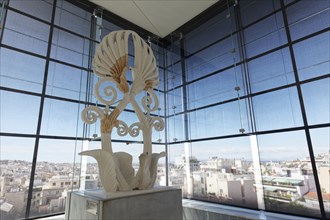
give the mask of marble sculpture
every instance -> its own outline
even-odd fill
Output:
[[[159,131],[164,130],[164,121],[159,117],[150,115],[151,112],[157,110],[159,105],[157,97],[153,90],[159,83],[159,76],[155,58],[149,45],[135,32],[128,30],[123,30],[119,31],[114,31],[107,35],[98,46],[96,50],[93,62],[94,72],[100,79],[94,88],[94,92],[97,99],[106,106],[104,109],[96,106],[88,106],[83,110],[81,115],[84,122],[88,124],[96,123],[97,119],[100,119],[101,143],[101,149],[84,151],[79,154],[94,157],[98,163],[100,180],[106,192],[127,191],[138,189],[140,190],[153,188],[157,175],[157,168],[158,160],[166,155],[165,152],[157,153],[152,153],[152,129]],[[118,135],[122,136],[129,135],[136,138],[142,131],[143,143],[143,151],[139,157],[139,168],[136,174],[132,166],[132,157],[129,153],[123,152],[112,152],[111,134],[113,129],[117,129]],[[137,116],[138,121],[128,126],[124,121],[117,118],[130,102]],[[128,44],[130,37],[134,44],[134,67],[128,67]],[[130,86],[125,77],[129,69],[134,79]],[[147,93],[140,101],[140,105],[136,99],[136,95],[144,91]],[[119,92],[123,93],[123,98],[117,101]],[[104,94],[100,94],[101,86]]]

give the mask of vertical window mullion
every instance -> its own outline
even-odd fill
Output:
[[[53,32],[54,28],[55,14],[57,4],[57,0],[53,0],[53,4],[51,22],[49,36],[48,41],[48,45],[46,59],[44,76],[42,92],[40,103],[39,111],[38,122],[36,133],[36,137],[34,149],[30,179],[29,186],[27,202],[25,217],[27,219],[30,215],[30,211],[32,195],[33,187],[34,183],[34,179],[36,168],[37,158],[38,154],[38,150],[40,138],[40,134],[42,121],[42,117],[45,99],[46,89],[47,87],[48,69],[50,61],[51,48],[52,44]]]
[[[308,124],[306,112],[303,98],[302,93],[298,72],[297,65],[295,60],[295,56],[293,48],[291,36],[288,21],[288,19],[285,6],[284,4],[284,0],[280,0],[283,18],[284,22],[285,30],[289,47],[292,64],[296,83],[296,87],[298,95],[299,102],[305,130],[306,139],[310,156],[311,163],[317,192],[320,209],[322,218],[326,218],[325,210],[322,195],[317,169],[314,155],[312,142],[309,127],[308,129]]]

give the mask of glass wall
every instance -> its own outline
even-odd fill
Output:
[[[1,66],[1,188],[0,206],[8,208],[1,210],[1,216],[5,219],[15,219],[64,212],[66,192],[73,189],[77,189],[79,185],[80,165],[79,158],[74,158],[81,145],[81,140],[84,136],[82,123],[78,115],[84,107],[83,103],[86,99],[86,83],[88,72],[88,57],[91,14],[65,1],[38,0],[40,1],[1,1],[4,5],[1,20],[3,25],[0,51]]]
[[[160,101],[160,107],[152,114],[165,118],[167,131],[153,132],[153,152],[167,151],[168,158],[161,159],[156,184],[174,186],[182,189],[183,197],[229,205],[309,217],[330,218],[329,166],[330,90],[329,17],[330,1],[240,0],[236,2],[221,1],[225,9],[203,23],[182,34],[172,33],[170,44],[162,48],[157,38],[151,38],[151,46],[156,57],[160,75],[160,88],[154,90]],[[77,153],[87,149],[100,149],[99,135],[99,122],[86,127],[80,118],[81,111],[87,106],[99,104],[94,96],[93,87],[99,80],[92,72],[92,60],[96,44],[111,31],[125,29],[125,23],[120,24],[107,16],[101,18],[99,9],[93,16],[93,8],[87,11],[65,0],[48,0],[28,1],[0,0],[1,7],[0,52],[0,147],[1,152],[0,173],[0,205],[7,208],[0,212],[5,219],[18,219],[64,212],[66,193],[71,190],[100,188],[97,163],[93,158],[81,157]],[[114,131],[113,150],[129,152],[133,157],[133,167],[138,169],[138,157],[143,148],[141,136],[133,138],[117,136]],[[129,105],[119,118],[132,123],[138,121]],[[134,62],[134,50],[129,50],[129,64]],[[128,73],[127,80],[133,80]]]
[[[65,210],[67,192],[71,190],[100,188],[97,163],[91,158],[81,158],[77,153],[87,149],[100,149],[100,140],[93,140],[93,135],[99,136],[99,123],[89,126],[85,126],[80,117],[82,111],[86,106],[98,104],[93,93],[93,88],[99,79],[93,74],[92,60],[95,48],[100,39],[112,31],[126,28],[124,23],[120,24],[114,24],[106,18],[101,19],[102,12],[98,9],[93,16],[94,7],[86,11],[71,1],[61,0],[42,0],[32,1],[0,0],[1,11],[0,48],[0,147],[1,154],[0,173],[0,211],[1,219],[17,219],[61,213]],[[134,168],[138,169],[138,156],[143,152],[141,135],[135,138],[121,137],[115,134],[113,138],[114,151],[125,151],[132,154],[134,158]],[[163,117],[165,113],[164,102],[164,61],[163,50],[158,43],[158,39],[151,38],[151,46],[157,59],[161,80],[159,90],[154,91],[160,100],[160,105],[153,115]],[[154,152],[165,151],[165,131],[159,132],[153,132]],[[129,105],[120,117],[130,125],[138,120]],[[159,177],[156,184],[162,184],[166,170],[164,157],[160,162]],[[130,50],[130,66],[134,60],[134,52]],[[137,98],[143,98],[144,93]],[[133,77],[128,76],[129,81]]]
[[[169,169],[169,185],[181,188],[184,197],[200,200],[302,216],[319,217],[329,217],[329,165],[330,89],[329,21],[330,1],[284,1],[280,0],[258,1],[241,0],[236,3],[229,1],[223,1],[224,10],[202,24],[183,34],[183,38],[175,41],[167,48],[167,99],[168,107],[167,114]],[[176,34],[172,34],[172,39],[177,39]]]

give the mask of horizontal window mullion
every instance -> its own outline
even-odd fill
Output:
[[[299,127],[295,127],[280,129],[271,130],[263,131],[259,131],[251,133],[237,134],[227,135],[221,136],[217,136],[206,138],[192,139],[184,141],[168,142],[167,144],[173,145],[176,144],[180,144],[189,142],[189,143],[206,141],[215,140],[228,139],[240,137],[244,137],[254,135],[260,135],[271,134],[287,132],[303,130],[307,129],[303,126],[297,126]],[[330,127],[330,123],[325,123],[327,124],[321,124],[309,126],[306,128],[310,129],[313,129]]]
[[[167,118],[170,118],[175,116],[193,112],[208,108],[217,106],[236,101],[238,101],[238,98],[235,98],[231,99],[215,103],[192,109],[187,110],[186,112],[182,112],[174,114],[168,115]],[[252,93],[249,95],[240,96],[240,100],[245,99],[249,97],[254,97],[260,95],[266,94],[272,92],[288,88],[293,87],[297,85],[297,83],[292,83],[290,84],[289,84],[273,88],[265,90],[258,92]],[[313,78],[300,82],[300,84],[303,84],[319,80],[323,79],[328,78],[330,77],[330,74],[326,74],[328,75],[325,75]]]
[[[90,38],[75,32],[65,28],[55,24],[54,25],[55,28],[60,30],[63,31],[64,31],[73,35],[83,38],[92,42],[95,43],[99,44],[100,42],[94,39],[92,39]]]
[[[48,59],[53,62],[61,64],[75,68],[86,71],[87,72],[93,72],[93,70],[80,66],[73,64],[62,61],[52,58]]]
[[[46,59],[46,56],[45,56],[38,54],[28,51],[18,48],[11,46],[1,43],[0,46],[1,47],[12,50],[18,52],[19,52],[33,56],[44,59]]]
[[[11,7],[12,6],[7,6],[7,7],[9,10],[22,15],[33,19],[48,25],[50,26],[51,24],[51,22],[44,20],[40,18],[34,16],[25,12],[19,10]]]
[[[22,90],[17,89],[1,86],[0,87],[0,91],[6,91],[11,92],[24,94],[33,96],[37,96],[41,97],[43,95],[40,93],[33,92]]]

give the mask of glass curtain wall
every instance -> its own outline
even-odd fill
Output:
[[[18,219],[63,213],[66,205],[66,195],[69,190],[88,189],[102,187],[99,181],[96,161],[90,158],[81,158],[78,154],[81,150],[100,148],[100,141],[93,141],[93,137],[99,136],[99,124],[88,126],[84,125],[80,117],[82,111],[86,106],[98,104],[93,93],[93,88],[99,79],[93,74],[91,62],[94,55],[95,47],[103,37],[111,31],[125,29],[125,24],[118,26],[114,24],[107,18],[102,18],[102,11],[91,8],[87,11],[67,1],[61,0],[45,0],[29,1],[1,0],[0,27],[0,123],[1,127],[0,136],[1,155],[0,170],[0,211],[1,219]],[[114,135],[114,151],[125,151],[132,154],[134,158],[134,162],[138,162],[138,155],[143,152],[142,137],[131,139],[127,137],[119,137]],[[160,100],[159,110],[154,114],[164,117],[163,49],[158,45],[158,39],[150,39],[152,48],[160,66],[161,83],[160,90],[155,91]],[[165,151],[165,131],[153,133],[154,152]],[[133,111],[128,107],[121,116],[128,124],[136,121]],[[165,181],[165,159],[163,159],[157,184]],[[134,60],[134,52],[130,51],[130,66]]]
[[[329,43],[329,1],[242,0],[238,1],[222,1],[223,11],[187,33],[171,33],[171,44],[164,50],[158,43],[158,39],[150,38],[151,46],[158,61],[161,81],[156,93],[160,101],[160,107],[154,114],[166,118],[166,131],[153,133],[154,152],[167,151],[169,157],[161,160],[157,184],[174,186],[182,189],[184,197],[217,203],[303,216],[330,218],[329,163],[330,104]],[[99,105],[93,94],[93,87],[99,79],[92,73],[91,62],[96,45],[108,32],[125,28],[125,24],[117,26],[98,9],[93,16],[93,10],[87,11],[64,0],[48,0],[28,1],[0,0],[0,126],[1,165],[0,174],[0,194],[1,218],[8,219],[27,218],[64,212],[66,192],[70,190],[102,188],[98,178],[96,161],[91,158],[81,158],[77,154],[84,149],[100,149],[100,142],[92,137],[99,137],[99,123],[85,127],[80,118],[80,112],[88,105]],[[135,166],[142,151],[142,137],[131,138],[114,135],[114,151],[125,151],[133,154]],[[129,123],[137,121],[129,105],[121,116]],[[134,60],[134,51],[129,51],[130,66]]]
[[[222,12],[186,33],[172,33],[172,44],[167,47],[167,71],[166,86],[167,102],[167,139],[169,146],[169,184],[183,189],[183,197],[224,204],[303,216],[330,218],[329,184],[330,174],[329,156],[330,100],[329,49],[330,1],[292,1],[278,0],[258,1],[242,0],[240,1],[224,1],[217,6],[225,8]]]

